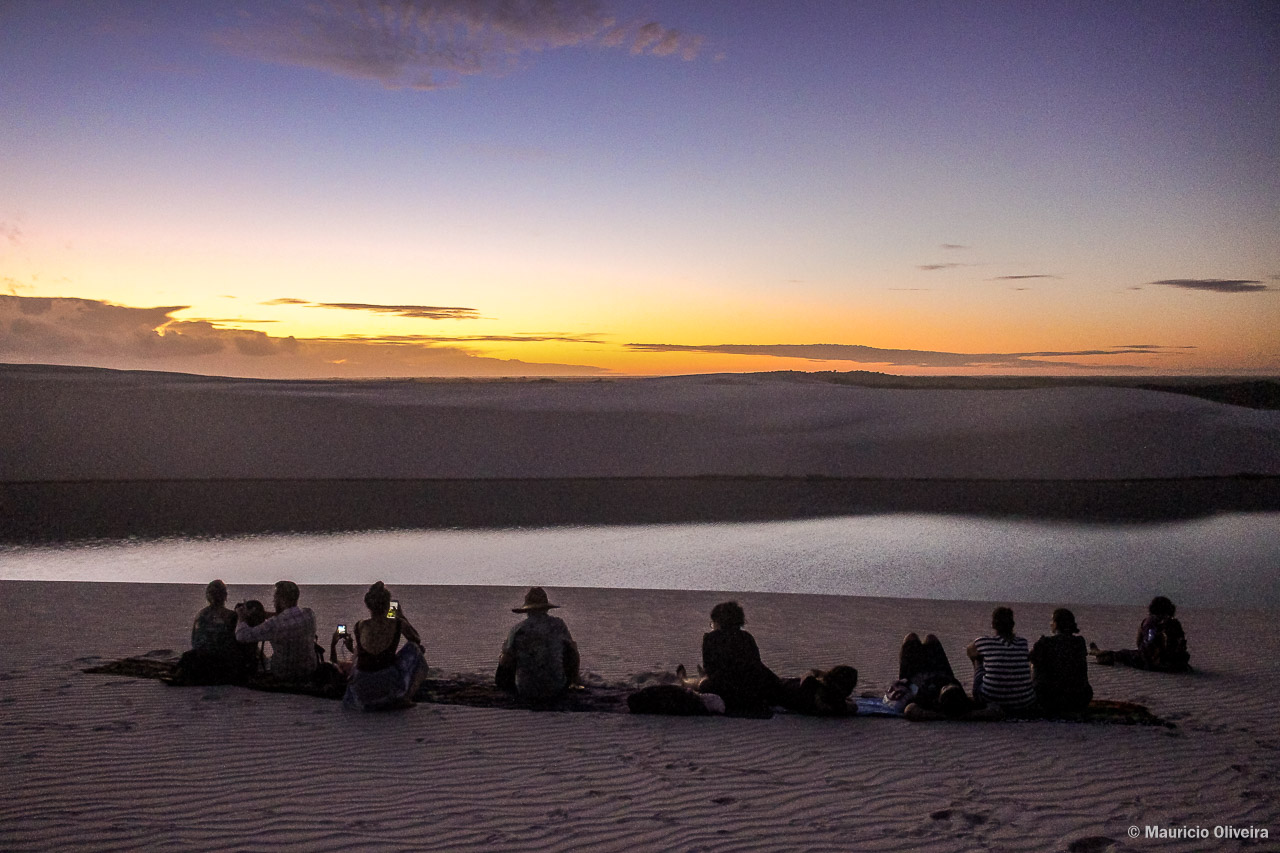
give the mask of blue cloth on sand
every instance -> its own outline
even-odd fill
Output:
[[[407,642],[397,653],[394,665],[370,672],[357,669],[353,670],[343,701],[344,707],[363,711],[381,710],[410,698],[408,692],[419,669],[427,665],[419,645]]]

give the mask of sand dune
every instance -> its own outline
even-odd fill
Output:
[[[10,366],[0,369],[0,481],[275,478],[279,479],[564,478],[726,476],[908,478],[1102,479],[1220,476],[1247,473],[1280,476],[1280,411],[1247,409],[1168,392],[1106,387],[1062,387],[1008,390],[904,390],[833,384],[794,375],[703,376],[585,382],[274,382],[174,375]]]
[[[7,849],[224,849],[647,850],[1225,850],[1273,849],[1280,822],[1280,746],[1269,688],[1280,675],[1280,649],[1269,613],[1185,610],[1196,672],[1184,678],[1093,666],[1090,673],[1098,696],[1143,702],[1177,729],[1049,723],[914,724],[892,719],[821,720],[782,715],[768,721],[539,713],[425,705],[395,715],[353,715],[324,700],[231,688],[170,688],[156,682],[83,674],[80,669],[103,658],[184,648],[190,615],[201,604],[198,586],[2,582],[8,616],[0,630],[6,657],[0,677],[0,759],[16,784],[0,803],[0,845]],[[896,643],[907,630],[934,630],[953,653],[984,629],[990,604],[745,593],[740,599],[767,661],[783,673],[844,661],[860,667],[863,690],[883,690],[894,676]],[[551,591],[582,647],[586,669],[610,680],[695,662],[707,611],[723,593],[558,588]],[[401,586],[396,592],[426,637],[429,659],[438,672],[489,672],[521,589]],[[1268,827],[1270,841],[1128,840],[1129,826]],[[1129,641],[1140,610],[1083,605],[1075,609],[1086,636],[1108,646]],[[323,626],[358,615],[361,589],[304,586],[304,599]],[[1019,632],[1037,637],[1050,606],[1019,605]],[[232,588],[232,597],[264,596],[262,587]]]

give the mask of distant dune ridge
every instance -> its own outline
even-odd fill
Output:
[[[1010,390],[906,390],[837,384],[796,374],[757,374],[562,382],[260,381],[171,374],[0,366],[0,481],[276,478],[280,479],[571,478],[719,476],[1030,479],[1118,479],[1280,474],[1280,411],[1243,408],[1174,393],[1118,387],[1053,387]]]
[[[1098,519],[1167,519],[1225,511],[1280,510],[1280,409],[1243,407],[1192,396],[1190,392],[1273,403],[1273,383],[1205,384],[1167,380],[1177,393],[1104,379],[1078,385],[1056,380],[913,379],[878,375],[785,373],[604,380],[368,381],[272,381],[8,364],[0,375],[0,542],[130,536],[315,530],[748,520],[899,511]]]

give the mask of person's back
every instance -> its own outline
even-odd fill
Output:
[[[1079,711],[1087,707],[1092,698],[1093,692],[1087,676],[1087,652],[1084,639],[1077,635],[1056,634],[1051,636],[1041,636],[1030,653],[1033,664],[1033,684],[1038,705],[1047,713]]]
[[[354,655],[344,699],[345,707],[363,710],[380,710],[410,706],[427,672],[421,637],[399,606],[393,607],[391,593],[379,580],[371,586],[364,596],[364,602],[370,613],[370,618],[358,622],[355,627]],[[331,644],[332,659],[337,660],[339,638],[345,639],[351,649],[349,634],[345,636],[335,632]],[[399,647],[402,636],[406,641],[403,647]]]
[[[1027,640],[1013,633],[1014,623],[1012,611],[1006,607],[998,607],[993,611],[992,625],[996,632],[995,636],[978,637],[970,646],[968,652],[977,665],[973,690],[975,698],[998,706],[1008,712],[1020,712],[1032,709],[1036,698],[1032,681]]]
[[[228,655],[238,653],[240,645],[235,639],[234,632],[238,620],[235,612],[218,603],[207,606],[198,613],[193,623],[191,643],[193,651],[211,655]]]
[[[1051,624],[1051,635],[1040,637],[1029,655],[1033,668],[1033,681],[1037,702],[1043,711],[1050,714],[1082,711],[1088,707],[1094,693],[1088,679],[1088,655],[1084,639],[1079,634],[1073,613],[1065,608],[1058,608],[1053,613]]]
[[[276,614],[257,626],[251,626],[241,620],[236,628],[235,638],[242,643],[269,641],[272,647],[272,653],[268,664],[271,675],[283,681],[305,681],[311,677],[317,666],[314,613],[308,608],[302,608],[297,605],[299,594],[297,585],[289,581],[281,581],[276,584],[274,595]],[[237,615],[241,613],[241,605],[237,605]]]
[[[192,624],[191,637],[191,650],[181,656],[174,679],[182,683],[213,684],[241,682],[251,674],[255,662],[256,646],[240,644],[235,638],[235,629],[238,622],[237,613],[225,607],[227,588],[221,580],[215,580],[206,585],[205,596],[208,606],[199,611]]]
[[[563,692],[568,685],[564,665],[564,648],[571,639],[567,626],[561,618],[544,613],[531,613],[528,618],[513,630],[510,642],[516,661],[515,680],[518,695],[529,699],[540,700],[552,698]]]
[[[724,682],[752,686],[759,682],[763,665],[754,637],[745,629],[735,628],[720,628],[704,634],[702,645],[703,667],[708,677]]]
[[[499,666],[499,686],[513,687],[520,698],[536,702],[545,702],[558,698],[577,678],[577,648],[564,621],[546,611],[559,606],[548,603],[545,591],[535,586],[527,593],[525,604],[512,612],[526,613],[526,618],[510,631],[504,644]]]
[[[742,627],[745,623],[745,614],[737,602],[725,602],[713,608],[711,615],[713,630],[704,634],[702,645],[703,668],[706,676],[699,688],[701,692],[719,694],[730,712],[746,712],[767,708],[777,697],[782,681],[762,662],[755,638]]]

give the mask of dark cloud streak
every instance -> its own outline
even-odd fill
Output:
[[[1013,368],[1044,367],[1090,367],[1079,363],[1048,361],[1042,359],[1133,354],[1151,355],[1155,351],[1149,347],[1135,348],[1118,347],[1092,350],[1009,353],[955,353],[898,349],[884,349],[860,345],[838,344],[692,345],[629,343],[627,349],[643,352],[697,352],[715,354],[753,355],[783,358],[797,358],[816,361],[847,361],[856,363],[905,367],[961,368],[969,367],[982,368],[998,367]]]
[[[1214,279],[1170,279],[1150,282],[1149,284],[1194,290],[1228,294],[1236,294],[1269,291],[1274,289],[1258,280]]]
[[[451,319],[462,320],[481,319],[477,309],[462,307],[428,306],[422,305],[390,305],[359,303],[321,303],[291,298],[279,298],[260,303],[264,305],[291,305],[389,314],[419,319]]]

